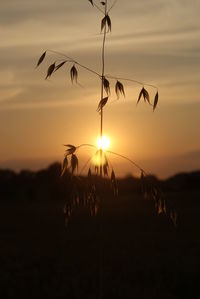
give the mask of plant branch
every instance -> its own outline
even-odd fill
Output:
[[[114,155],[124,159],[129,162],[142,172],[145,176],[150,176],[150,173],[148,173],[136,163],[132,160],[125,156],[112,151],[106,151],[106,152]],[[159,191],[162,196],[163,194],[163,193],[159,187],[157,185],[156,187],[158,191]]]
[[[84,65],[83,65],[76,61],[73,62],[78,65],[82,68],[98,76],[99,77],[101,77],[101,75],[95,71],[89,68]]]
[[[121,80],[126,81],[133,82],[143,86],[147,86],[157,89],[159,88],[157,86],[142,82],[132,79],[120,77],[116,77],[109,74],[106,74],[106,78],[117,80]]]
[[[95,155],[93,155],[93,156],[89,158],[85,164],[83,166],[80,172],[79,171],[79,176],[80,176],[87,166],[91,161]]]
[[[146,175],[148,175],[143,168],[142,168],[132,160],[125,156],[112,151],[106,151],[106,152],[122,158],[126,160],[132,164],[138,169]]]
[[[82,144],[76,147],[76,149],[78,149],[82,147],[91,147],[96,149],[98,148],[94,145],[90,144]]]
[[[119,0],[115,0],[109,9],[108,12],[109,13],[113,8],[117,2]]]
[[[101,75],[97,72],[90,68],[82,64],[70,57],[63,53],[56,51],[47,49],[46,51],[62,56],[70,60],[68,61],[71,62],[72,62],[78,65],[82,68],[83,68],[88,71],[96,75],[101,78]]]
[[[142,172],[145,176],[150,176],[151,174],[146,172],[146,171],[135,162],[129,158],[125,156],[112,151],[107,150],[105,151],[100,151],[100,154],[104,152],[104,154],[106,157],[105,153],[111,154],[119,157],[124,159],[129,162]],[[87,146],[90,147],[97,149],[98,148],[94,145],[90,144],[82,144],[76,147],[78,150],[81,147]],[[81,170],[79,175],[81,175],[81,174],[90,161],[92,160],[95,155],[92,156],[92,157],[88,159],[88,160]],[[161,190],[157,185],[156,187],[157,191],[159,191],[162,196],[163,196],[163,192]],[[112,163],[107,159],[111,167],[112,168],[113,168]]]
[[[104,13],[104,12],[97,4],[93,2],[93,6],[99,10],[103,15]]]
[[[106,76],[105,77],[110,79],[127,81],[131,82],[136,83],[143,86],[148,86],[156,89],[157,91],[158,89],[158,87],[154,85],[138,81],[134,79],[119,77],[108,74],[105,75],[104,73],[105,67],[105,45],[107,30],[106,26],[105,26],[103,34],[103,38],[102,55],[102,74],[101,74],[86,66],[82,64],[76,60],[72,58],[61,52],[56,51],[48,49],[46,51],[62,56],[68,59],[69,60],[65,62],[71,62],[92,73],[99,77],[102,80],[103,77]],[[59,60],[55,60],[58,61],[62,61],[60,58]],[[103,98],[101,95],[101,99]]]

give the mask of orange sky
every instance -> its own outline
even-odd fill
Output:
[[[100,79],[79,69],[79,86],[72,85],[70,81],[69,68],[62,69],[48,81],[43,81],[48,65],[55,60],[57,56],[49,56],[38,70],[34,69],[38,58],[44,50],[49,49],[63,52],[93,69],[100,71],[100,50],[102,39],[100,31],[101,14],[92,8],[89,1],[83,0],[72,1],[60,0],[27,1],[23,0],[7,1],[0,0],[0,34],[1,38],[0,53],[1,60],[0,77],[0,167],[8,167],[16,169],[28,168],[37,169],[55,160],[61,161],[63,157],[63,143],[95,143],[99,130],[99,116],[96,111],[99,100],[100,88]],[[106,73],[122,77],[127,77],[157,85],[159,89],[160,99],[158,109],[153,114],[150,107],[142,103],[136,108],[136,100],[141,87],[136,84],[124,83],[127,98],[117,101],[113,90],[108,104],[105,109],[105,132],[111,139],[111,149],[129,157],[151,172],[161,177],[165,177],[180,171],[190,171],[200,168],[200,87],[199,83],[200,73],[200,27],[198,16],[200,5],[199,1],[172,0],[168,1],[161,0],[141,1],[119,0],[111,13],[112,25],[112,33],[108,34],[106,48]],[[120,176],[134,171],[126,162],[110,157]],[[83,152],[79,154],[84,156],[83,161],[89,153]],[[149,89],[150,93],[153,97],[153,90]],[[114,81],[110,84],[114,86]]]

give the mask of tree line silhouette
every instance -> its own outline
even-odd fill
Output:
[[[61,172],[61,163],[53,163],[48,168],[37,171],[23,170],[18,173],[11,170],[5,169],[0,170],[0,196],[1,200],[9,199],[14,200],[26,199],[27,200],[49,200],[53,199],[58,200],[64,200],[69,196],[72,186],[70,177],[72,176],[67,171],[63,177],[60,176]],[[161,188],[165,192],[177,192],[179,191],[200,189],[200,171],[196,171],[189,173],[181,173],[169,178],[165,180],[160,180],[154,176],[150,176],[146,178]],[[120,195],[121,194],[131,194],[134,198],[134,194],[142,194],[143,192],[141,183],[141,179],[131,176],[126,177],[117,180]],[[101,181],[96,177],[97,183],[102,192],[110,191],[108,195],[112,196],[112,191],[110,187],[110,181],[105,178],[105,179]],[[86,178],[82,177],[82,182],[87,181]]]

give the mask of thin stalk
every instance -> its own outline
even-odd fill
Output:
[[[100,74],[93,70],[87,67],[76,61],[73,62],[82,68],[98,76],[99,78],[100,76]]]
[[[119,0],[115,0],[109,9],[108,12],[109,13],[113,8],[117,2]]]
[[[124,159],[129,162],[142,172],[145,176],[150,176],[151,174],[147,172],[136,163],[132,160],[125,156],[112,151],[106,151],[106,152],[119,157]],[[164,195],[161,189],[157,186],[156,187],[158,191],[159,191],[162,196]]]
[[[158,87],[154,85],[142,82],[132,79],[120,77],[116,77],[109,74],[106,74],[106,77],[112,79],[118,80],[127,81],[139,84],[139,85],[152,87],[153,88],[158,89]]]
[[[132,160],[125,156],[114,152],[112,151],[105,151],[108,153],[115,155],[124,159],[131,163],[133,165],[146,175],[148,175],[145,171],[144,169],[143,169],[137,164]]]
[[[80,172],[79,171],[79,175],[80,177],[82,173],[90,162],[91,162],[95,155],[93,155],[93,156],[89,158],[85,164],[83,166]]]
[[[93,3],[94,7],[96,7],[100,12],[104,14],[104,12],[97,4]]]
[[[103,211],[103,197],[101,196],[99,211],[99,259],[100,263],[99,290],[99,299],[103,299],[103,221],[102,217]],[[105,46],[107,29],[107,25],[105,23],[103,35],[102,54],[102,67],[101,86],[101,100],[103,100],[104,94],[104,86],[103,81],[105,73]],[[103,108],[102,106],[100,113],[100,137],[102,141],[103,133]],[[100,153],[100,178],[102,178],[103,172],[103,151],[101,148]],[[105,0],[105,8],[104,12],[106,18],[107,12],[107,0]]]
[[[76,147],[77,149],[83,147],[91,147],[96,149],[98,148],[94,145],[90,144],[82,144]]]
[[[106,24],[105,24],[103,36],[102,53],[102,68],[101,85],[101,100],[103,99],[104,93],[103,79],[105,74],[105,44],[106,38],[107,28]],[[103,108],[101,108],[100,115],[100,137],[102,141],[103,133]],[[102,151],[101,149],[100,156],[100,177],[102,177],[102,155]],[[105,18],[107,14],[107,0],[105,2]]]

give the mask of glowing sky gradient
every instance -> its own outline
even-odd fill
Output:
[[[96,111],[100,93],[100,79],[82,70],[79,71],[79,82],[83,87],[70,84],[69,67],[60,71],[49,81],[43,81],[48,65],[55,60],[57,56],[49,56],[38,70],[34,69],[38,58],[44,50],[51,49],[65,53],[82,63],[100,72],[100,49],[102,41],[100,30],[101,14],[93,8],[87,0],[70,1],[66,0],[0,0],[0,55],[1,59],[0,80],[0,167],[9,167],[18,170],[24,168],[38,169],[55,160],[61,161],[63,156],[63,144],[96,143],[96,139],[99,134],[99,117]],[[133,159],[143,167],[161,177],[165,177],[180,171],[190,171],[200,168],[200,24],[199,20],[200,2],[196,0],[133,0],[119,0],[110,15],[112,20],[112,33],[108,35],[106,47],[106,74],[131,78],[159,86],[160,100],[158,108],[154,114],[149,106],[142,103],[136,108],[137,97],[141,87],[136,84],[125,83],[126,98],[117,101],[113,90],[109,105],[105,109],[105,134],[111,137],[111,149]],[[127,163],[111,157],[119,175],[135,172]],[[149,89],[152,96],[154,91]],[[87,156],[85,152],[79,154]]]

